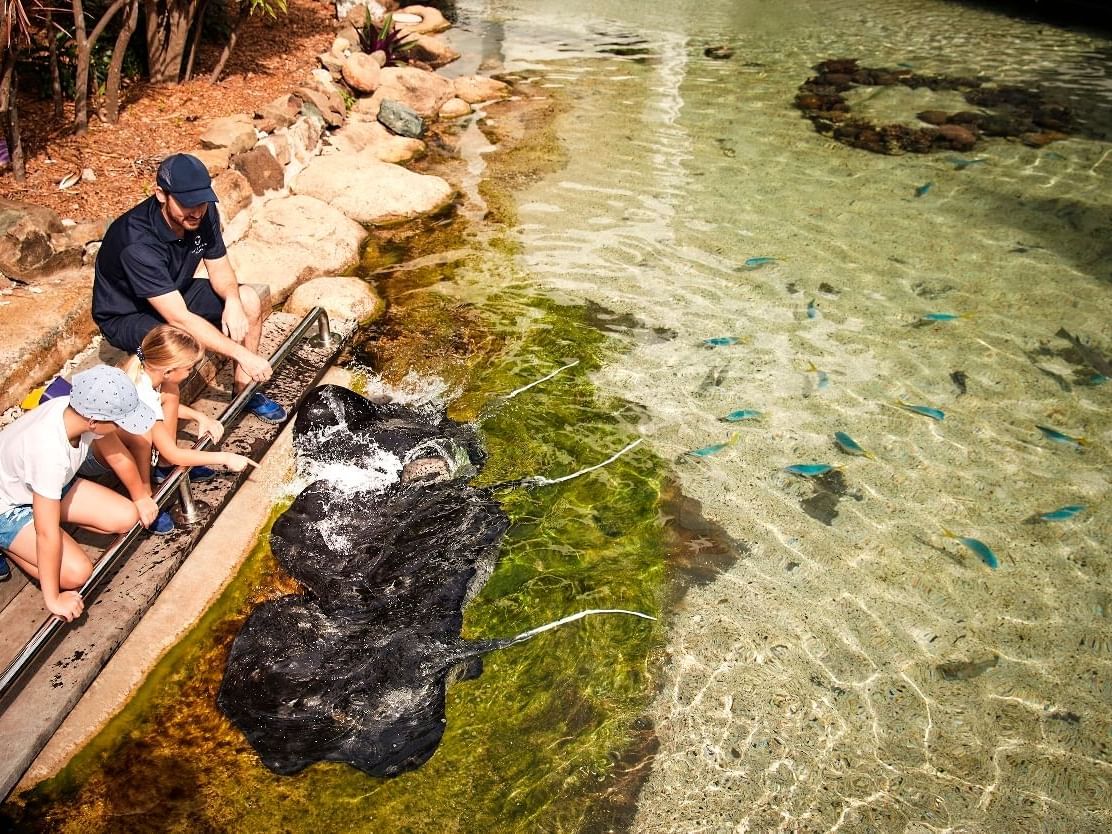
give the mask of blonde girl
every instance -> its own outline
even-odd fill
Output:
[[[134,383],[141,399],[153,408],[157,418],[152,428],[143,435],[119,434],[134,458],[142,476],[150,478],[152,449],[158,452],[159,466],[155,467],[154,480],[161,483],[175,466],[189,466],[191,481],[207,480],[216,475],[209,466],[221,466],[236,472],[257,464],[246,456],[224,451],[198,451],[177,446],[178,425],[180,420],[196,422],[199,436],[208,433],[216,443],[223,437],[223,427],[220,422],[180,402],[180,386],[205,353],[197,342],[188,332],[164,323],[152,329],[143,340],[138,352],[124,363],[123,370]],[[165,535],[174,529],[173,519],[164,511],[150,528],[153,533]]]

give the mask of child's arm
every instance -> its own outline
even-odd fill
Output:
[[[199,451],[179,447],[169,431],[164,421],[157,421],[152,430],[152,440],[159,454],[160,463],[175,466],[209,466],[213,465],[225,467],[234,471],[241,471],[249,465],[257,465],[248,457],[234,453],[215,451]]]
[[[215,444],[222,439],[224,428],[220,421],[202,413],[186,405],[179,405],[178,410],[181,420],[197,422],[198,428],[198,436],[208,433]]]
[[[70,622],[81,615],[84,606],[82,598],[76,591],[61,591],[62,533],[60,525],[61,501],[44,497],[34,492],[32,506],[36,540],[35,560],[38,571],[40,587],[48,610]]]
[[[149,484],[142,479],[135,461],[122,442],[116,434],[108,434],[93,441],[99,448],[102,460],[114,471],[129,494],[138,512],[141,523],[148,528],[158,516],[158,507],[152,497]]]

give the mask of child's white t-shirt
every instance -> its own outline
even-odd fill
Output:
[[[62,489],[74,476],[87,455],[95,436],[91,431],[80,434],[76,447],[71,444],[67,434],[63,415],[69,403],[69,396],[52,399],[28,412],[0,432],[0,513],[15,506],[32,504],[34,493],[58,501],[62,496]]]

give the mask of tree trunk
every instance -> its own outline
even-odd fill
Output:
[[[47,9],[46,25],[49,45],[48,50],[50,69],[53,110],[55,118],[62,118],[64,107],[58,56],[58,44],[53,22],[53,9]]]
[[[72,0],[72,6],[74,19],[76,52],[75,61],[75,105],[74,118],[76,135],[80,136],[86,134],[88,127],[88,102],[90,47],[86,32],[82,0]]]
[[[149,76],[152,83],[177,83],[181,80],[184,64],[186,46],[192,22],[196,15],[197,0],[143,0],[146,17],[146,36]]]
[[[131,38],[137,26],[139,10],[138,0],[130,0],[121,29],[117,37],[113,52],[106,83],[105,106],[105,121],[110,124],[117,123],[119,115],[119,93],[121,82],[122,67],[126,51]]]
[[[86,34],[84,15],[82,0],[72,0],[75,29],[75,40],[77,51],[75,59],[75,134],[81,136],[88,131],[88,103],[90,82],[89,77],[91,55],[97,39],[117,12],[129,0],[115,0],[98,21],[91,32]]]
[[[188,57],[182,80],[187,83],[192,78],[195,61],[197,56],[203,31],[204,17],[207,8],[208,0],[199,0],[196,13],[193,22],[192,31],[187,51]]]
[[[235,45],[242,26],[249,16],[251,7],[248,0],[240,0],[239,11],[236,22],[233,28],[228,41],[223,49],[217,64],[209,79],[211,84],[218,83],[227,61]]]
[[[8,145],[8,151],[12,167],[13,176],[16,182],[23,182],[26,178],[25,162],[22,147],[18,121],[18,112],[16,100],[16,52],[13,44],[9,44],[3,55],[3,71],[0,77],[0,128],[7,127],[0,131]],[[4,120],[7,124],[3,125]]]

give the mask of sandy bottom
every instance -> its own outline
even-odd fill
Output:
[[[499,45],[509,69],[532,75],[538,87],[573,89],[577,103],[559,126],[569,165],[520,196],[520,268],[559,299],[591,301],[641,322],[617,335],[629,352],[594,376],[602,390],[643,407],[642,434],[712,517],[752,553],[672,613],[662,692],[651,712],[662,746],[640,798],[637,831],[1100,831],[1112,826],[1109,698],[1112,694],[1112,590],[1108,584],[1110,383],[1059,331],[1064,328],[1107,357],[1112,316],[1109,267],[1109,41],[943,3],[785,4],[748,28],[732,26],[759,4],[710,4],[698,32],[667,30],[656,13],[606,4],[557,22],[532,3]],[[921,72],[987,74],[1007,83],[1043,84],[1074,106],[1083,122],[1072,138],[1039,150],[1003,140],[987,140],[970,156],[984,161],[959,169],[952,154],[887,157],[849,149],[816,134],[790,103],[815,62],[849,55],[872,67],[909,63]],[[995,571],[943,529],[987,543],[1000,561]],[[882,103],[914,112],[940,105],[925,91]],[[1069,522],[1029,523],[1031,517],[1074,503],[1086,508]],[[800,463],[842,467],[821,479],[798,478],[783,468]],[[835,431],[847,432],[875,457],[849,457],[833,441]],[[1042,423],[1089,442],[1054,442],[1035,428]],[[704,58],[707,43],[734,46],[730,62]],[[761,419],[730,424],[720,418],[740,408],[761,411]],[[898,401],[941,409],[941,421],[903,410]],[[683,453],[731,440],[735,442],[696,460]]]

